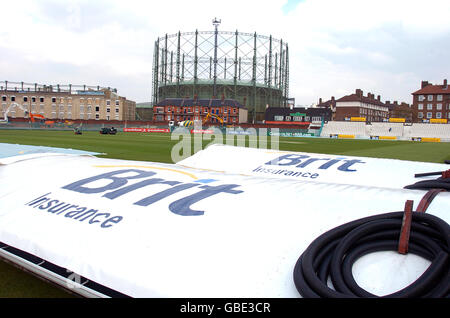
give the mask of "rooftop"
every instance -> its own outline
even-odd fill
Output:
[[[338,102],[350,102],[357,101],[365,103],[384,107],[386,106],[381,100],[381,98],[379,94],[375,99],[375,95],[371,93],[368,93],[366,97],[365,95],[364,97],[363,92],[361,89],[356,89],[355,93],[348,95],[345,96],[335,101]]]
[[[447,83],[447,79],[444,79],[443,84],[441,85],[434,85],[430,83],[427,81],[422,81],[421,89],[418,90],[412,93],[413,95],[424,94],[450,94],[450,88],[449,88]]]

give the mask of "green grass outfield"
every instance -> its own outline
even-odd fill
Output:
[[[89,131],[83,132],[83,135],[76,135],[71,131],[17,130],[0,130],[0,143],[6,143],[47,146],[77,149],[105,153],[99,157],[171,163],[171,149],[179,140],[171,140],[170,134],[130,133],[119,133],[115,135],[101,135],[97,132]],[[450,160],[450,143],[436,143],[401,141],[355,140],[315,138],[280,138],[279,149],[281,150],[369,157],[386,158],[442,163],[446,160]],[[71,297],[67,293],[23,272],[4,262],[0,262],[0,297]],[[204,147],[212,141],[203,141]],[[270,148],[270,137],[268,143]]]
[[[87,131],[80,135],[76,135],[71,131],[27,130],[0,130],[0,142],[8,143],[47,146],[78,149],[103,153],[106,154],[99,157],[171,163],[171,149],[179,140],[171,140],[170,134],[152,133],[119,133],[115,135],[102,135],[94,131]],[[316,138],[294,138],[284,137],[279,139],[279,150],[332,154],[385,158],[442,163],[446,160],[450,160],[450,143],[374,140],[340,139]],[[212,141],[204,141],[202,145],[206,146]],[[270,136],[267,145],[270,147]]]

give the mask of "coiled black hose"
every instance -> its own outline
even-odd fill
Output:
[[[423,177],[437,175],[441,175],[437,179],[431,180],[425,180],[419,181],[413,184],[403,187],[406,189],[427,190],[434,189],[443,189],[450,192],[450,170],[446,170],[448,171],[435,172],[415,174],[415,177]]]
[[[432,180],[427,180],[419,181],[411,185],[405,186],[404,188],[406,189],[421,190],[440,189],[444,189],[448,191],[450,191],[450,178],[446,178],[440,177],[439,178]]]
[[[303,297],[318,297],[337,298],[360,297],[379,297],[359,287],[352,275],[352,266],[355,261],[362,256],[377,251],[397,250],[404,212],[393,212],[368,217],[347,223],[333,229],[323,234],[313,241],[300,257],[297,262],[294,269],[294,280],[296,288]],[[382,297],[408,298],[425,297],[434,298],[449,297],[450,287],[450,261],[449,257],[450,243],[450,226],[443,220],[437,217],[426,213],[412,212],[412,217],[409,241],[409,252],[423,257],[431,262],[430,266],[416,281],[399,291]],[[327,282],[330,276],[334,289],[328,287]]]

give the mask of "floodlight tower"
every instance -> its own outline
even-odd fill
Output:
[[[213,81],[214,79],[213,88],[213,98],[217,98],[217,64],[218,60],[217,57],[218,37],[218,27],[222,21],[215,18],[214,19],[212,22],[215,28],[214,41],[214,60],[213,62],[214,66],[214,70]]]

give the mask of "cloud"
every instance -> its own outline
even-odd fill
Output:
[[[162,1],[116,0],[69,0],[64,2],[53,0],[18,0],[2,3],[2,9],[5,13],[0,20],[0,64],[2,75],[6,80],[48,83],[56,82],[117,87],[120,93],[137,101],[148,101],[151,97],[151,80],[154,43],[158,37],[182,31],[213,30],[212,19],[216,17],[222,20],[220,30],[248,32],[272,36],[288,43],[290,55],[290,96],[295,97],[298,104],[309,105],[320,98],[339,97],[360,88],[391,100],[411,101],[410,93],[418,88],[422,79],[439,82],[448,77],[450,40],[450,2],[446,0],[411,1],[310,0],[290,1],[253,0],[249,1],[175,0]]]

